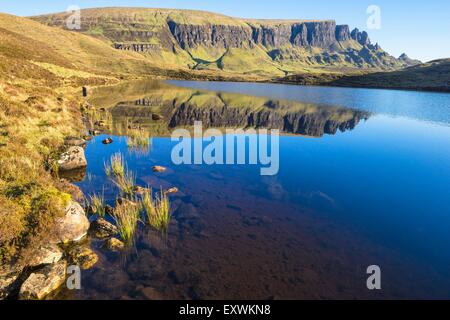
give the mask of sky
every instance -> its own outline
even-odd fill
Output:
[[[405,52],[412,58],[428,61],[435,59],[450,57],[450,0],[370,0],[279,0],[275,1],[257,0],[163,0],[156,1],[132,0],[60,0],[56,1],[52,0],[0,0],[0,12],[24,16],[65,11],[70,5],[76,5],[82,8],[117,6],[163,8],[195,9],[216,12],[235,17],[252,18],[299,19],[334,19],[339,24],[348,24],[352,29],[356,27],[362,30],[367,30],[373,43],[378,42],[382,48],[396,57]],[[366,10],[373,5],[379,7],[379,15],[373,10],[369,15]],[[377,23],[371,23],[368,28],[367,20]]]

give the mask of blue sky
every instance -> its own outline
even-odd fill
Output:
[[[390,53],[397,56],[405,52],[411,57],[427,61],[438,58],[450,57],[450,1],[446,0],[394,0],[367,0],[279,0],[275,1],[253,0],[199,0],[167,0],[161,1],[125,0],[96,0],[92,1],[78,0],[38,0],[0,0],[0,12],[4,12],[24,16],[63,11],[70,5],[77,5],[83,8],[113,6],[124,6],[198,9],[222,13],[230,16],[254,18],[289,18],[334,19],[340,24],[348,24],[353,28],[367,29],[366,22],[368,18],[366,11],[369,5],[377,5],[381,10],[381,30],[368,30],[373,42],[379,42],[382,47]]]

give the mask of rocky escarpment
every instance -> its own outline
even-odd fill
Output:
[[[187,49],[199,46],[219,46],[225,48],[233,47],[234,48],[238,48],[247,47],[252,45],[250,29],[239,26],[215,25],[211,24],[205,25],[196,25],[180,24],[173,21],[168,21],[169,29],[179,45],[183,49]]]
[[[82,9],[81,16],[81,32],[109,42],[116,49],[143,53],[155,63],[199,69],[221,70],[248,74],[255,73],[281,76],[298,71],[303,71],[305,67],[321,67],[325,66],[387,69],[401,68],[410,63],[407,59],[399,60],[382,50],[379,45],[371,45],[368,33],[357,29],[351,30],[348,25],[337,25],[334,20],[254,20],[233,18],[211,13],[196,11],[160,9],[125,8]],[[68,15],[63,13],[32,18],[48,25],[65,28]]]

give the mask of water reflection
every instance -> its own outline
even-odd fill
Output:
[[[381,116],[357,109],[306,103],[282,99],[177,87],[163,82],[138,81],[94,90],[86,122],[92,131],[99,133],[86,147],[88,165],[86,178],[77,184],[86,194],[103,193],[108,204],[113,205],[118,195],[117,187],[105,176],[104,164],[114,153],[121,152],[140,187],[149,186],[158,190],[176,187],[181,191],[171,196],[172,219],[166,237],[147,226],[139,225],[135,250],[125,257],[104,249],[102,240],[92,239],[91,245],[101,258],[97,266],[83,273],[83,290],[74,292],[63,290],[57,298],[98,299],[254,299],[434,298],[448,298],[450,285],[448,244],[450,223],[447,212],[450,207],[448,188],[450,181],[450,152],[442,145],[449,145],[449,128],[423,122]],[[285,133],[280,139],[280,173],[273,177],[260,177],[258,169],[250,166],[174,166],[170,154],[174,144],[168,137],[174,128],[191,126],[194,120],[203,120],[203,127],[275,128]],[[375,263],[382,267],[383,291],[367,291],[367,266]],[[144,153],[134,152],[140,140],[153,137]],[[382,104],[383,91],[375,100],[365,100],[365,91],[355,90],[353,97],[362,92],[365,103]],[[320,99],[334,101],[333,88],[325,88]],[[151,172],[155,164],[169,168],[164,174]],[[107,146],[101,143],[110,136],[115,142]],[[410,104],[406,103],[397,107],[407,111]],[[270,95],[271,85],[261,86]],[[286,92],[297,89],[289,86]]]
[[[95,104],[101,103],[112,116],[112,120],[110,133],[116,135],[129,135],[130,130],[146,128],[155,135],[168,136],[172,130],[178,127],[191,127],[195,121],[203,121],[203,128],[256,128],[276,129],[285,134],[303,135],[314,137],[320,137],[326,134],[333,135],[340,131],[352,130],[363,120],[369,119],[371,113],[344,108],[302,103],[294,101],[274,99],[237,94],[205,91],[200,90],[176,87],[165,83],[154,81],[143,84],[139,82],[129,88],[121,89],[101,88],[93,94],[97,97],[91,101]],[[98,96],[105,96],[109,98],[101,100]]]

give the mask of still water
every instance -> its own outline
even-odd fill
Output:
[[[104,164],[114,153],[122,152],[129,169],[136,173],[138,185],[161,189],[177,187],[179,192],[171,196],[172,221],[166,235],[140,223],[134,247],[121,254],[102,249],[102,240],[91,238],[89,243],[100,257],[100,262],[91,270],[83,271],[81,291],[62,290],[56,298],[66,299],[241,299],[450,298],[450,110],[450,95],[424,92],[308,87],[287,85],[176,81],[164,82],[140,81],[97,89],[89,101],[98,109],[107,108],[87,121],[92,127],[100,117],[109,125],[86,146],[88,167],[77,182],[86,195],[103,192],[108,203],[114,205],[119,192],[104,172]],[[277,129],[281,131],[279,173],[274,176],[260,176],[260,167],[252,165],[174,165],[171,159],[172,148],[178,143],[170,141],[170,133],[177,128],[189,128],[198,119],[205,128],[260,128]],[[382,290],[371,291],[366,288],[367,268],[377,264],[381,269]],[[150,140],[148,148],[130,148],[128,134],[136,127],[146,132]],[[168,167],[166,173],[153,173],[151,168],[156,165]],[[114,144],[101,144],[106,137],[113,137]]]

